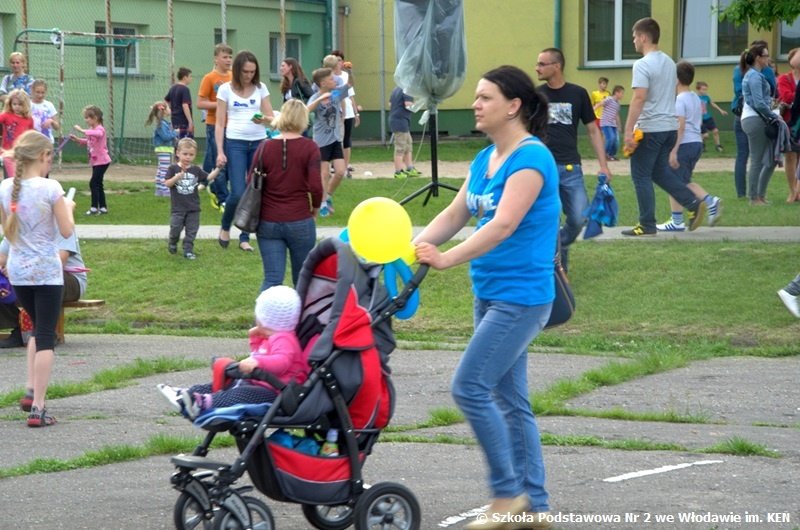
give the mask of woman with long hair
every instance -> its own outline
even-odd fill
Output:
[[[549,508],[540,438],[530,403],[527,373],[528,345],[543,329],[548,320],[554,298],[553,260],[557,244],[561,206],[558,189],[559,176],[554,157],[540,139],[544,134],[548,116],[547,103],[526,73],[514,66],[502,66],[486,73],[478,82],[473,106],[476,128],[487,135],[493,143],[475,156],[466,180],[453,201],[415,238],[417,260],[438,270],[469,262],[474,295],[474,332],[453,376],[452,395],[476,435],[489,467],[489,484],[493,499],[486,516],[466,525],[470,529],[492,529],[507,528],[494,514],[517,515],[530,511],[524,518],[531,524],[520,528],[546,528]],[[476,230],[467,239],[443,252],[436,248],[454,236],[474,216],[477,220]]]
[[[265,136],[265,128],[273,118],[273,111],[269,98],[269,92],[265,84],[261,82],[258,61],[252,52],[243,49],[235,56],[232,67],[232,81],[222,84],[217,93],[217,103],[215,133],[216,145],[225,147],[217,152],[217,167],[226,166],[230,189],[222,217],[218,243],[224,250],[228,247],[230,240],[230,230],[234,214],[239,201],[245,189],[246,176],[256,149]],[[239,248],[250,253],[254,250],[249,241],[249,233],[241,232],[239,238]]]
[[[23,409],[29,412],[26,424],[30,427],[44,427],[57,423],[45,408],[45,398],[55,356],[56,327],[61,308],[64,284],[61,260],[58,247],[58,235],[68,238],[72,235],[74,227],[73,211],[75,202],[64,197],[63,189],[57,181],[43,177],[49,173],[53,152],[53,145],[48,138],[32,129],[22,134],[16,142],[13,153],[16,162],[15,175],[0,184],[0,212],[4,233],[11,246],[5,270],[23,309],[30,315],[35,330],[27,345],[27,371],[26,394],[32,399],[20,401]]]
[[[280,64],[279,71],[282,77],[280,88],[284,102],[294,98],[306,103],[313,93],[311,85],[297,59],[290,57],[286,57]]]

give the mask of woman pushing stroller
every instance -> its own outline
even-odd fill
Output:
[[[307,359],[295,332],[301,312],[301,301],[296,291],[288,286],[273,286],[260,294],[255,303],[255,314],[256,326],[248,331],[251,356],[238,363],[238,371],[244,375],[252,374],[255,368],[272,374],[285,383],[295,381],[301,383],[305,380],[309,369]],[[256,404],[273,402],[279,391],[268,383],[254,379],[240,379],[230,387],[218,389],[211,383],[194,385],[188,388],[177,388],[162,383],[156,386],[174,408],[191,420],[213,409],[241,404]]]

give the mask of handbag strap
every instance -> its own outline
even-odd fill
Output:
[[[248,179],[246,184],[249,184],[251,178],[255,176],[259,177],[259,179],[263,180],[264,171],[263,164],[263,152],[265,144],[271,139],[267,138],[262,140],[255,153],[248,174]]]

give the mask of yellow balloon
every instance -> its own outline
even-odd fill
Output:
[[[412,224],[407,212],[400,204],[393,200],[382,197],[375,197],[363,201],[355,207],[350,215],[347,226],[350,244],[354,251],[360,256],[368,261],[385,264],[392,262],[399,258],[406,260],[412,259],[414,254],[414,247],[411,242],[412,236]]]

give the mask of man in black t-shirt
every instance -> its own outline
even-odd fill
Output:
[[[565,81],[563,73],[565,60],[562,52],[556,48],[547,48],[538,55],[536,70],[539,80],[546,81],[538,89],[548,100],[548,120],[547,137],[544,141],[554,156],[559,172],[559,190],[565,221],[560,233],[563,266],[568,269],[568,247],[579,235],[586,221],[583,212],[589,204],[585,187],[580,155],[577,146],[578,123],[582,121],[587,129],[592,146],[600,163],[600,171],[610,180],[612,175],[608,168],[603,141],[590,100],[588,92],[582,87]]]
[[[193,138],[194,134],[194,126],[192,114],[192,102],[191,95],[188,85],[192,82],[191,70],[185,67],[180,67],[177,74],[178,82],[171,87],[164,99],[169,103],[171,114],[171,122],[174,129],[178,131],[178,138],[188,137]]]

